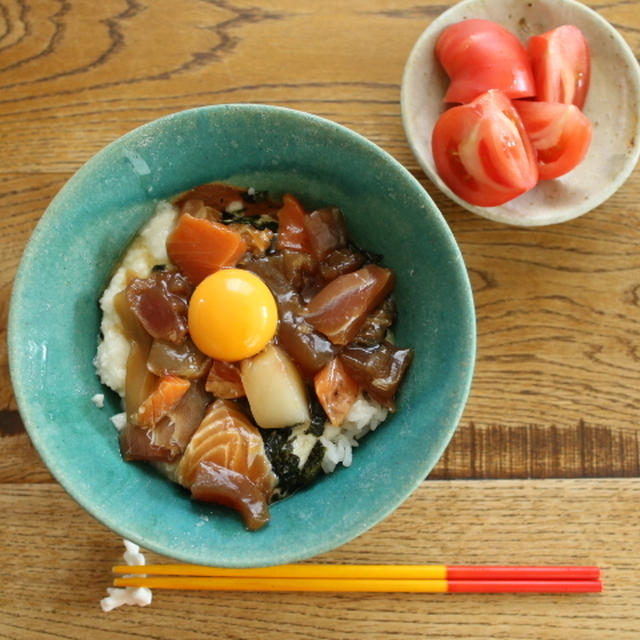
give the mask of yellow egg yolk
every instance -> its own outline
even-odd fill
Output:
[[[271,292],[264,282],[252,272],[243,269],[229,268],[220,270],[208,276],[196,287],[189,304],[188,318],[190,335],[196,346],[205,354],[215,359],[233,362],[252,356],[261,351],[270,341],[276,332],[278,317],[276,302]]]

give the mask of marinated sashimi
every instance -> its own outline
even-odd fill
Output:
[[[306,214],[299,200],[290,194],[283,195],[283,205],[277,214],[279,224],[277,246],[279,251],[283,251],[287,250],[291,251],[311,253],[311,245],[305,229],[305,222]]]
[[[247,247],[241,235],[237,232],[220,223],[194,217],[189,214],[182,214],[179,219],[177,226],[168,239],[167,248],[169,258],[194,285],[198,284],[207,276],[224,267],[234,266],[246,251]]]
[[[413,355],[412,350],[399,348],[386,340],[374,346],[349,345],[343,350],[340,357],[347,371],[369,394],[374,399],[390,409],[395,409],[394,397],[403,378],[411,362]]]
[[[125,368],[126,372],[124,390],[124,407],[128,420],[132,417],[153,390],[157,382],[157,377],[146,367],[153,339],[140,323],[130,306],[126,294],[126,289],[114,296],[113,305],[121,326],[121,335],[128,341],[129,350]]]
[[[210,400],[201,383],[188,381],[172,376],[167,376],[159,380],[156,387],[142,404],[135,415],[128,417],[127,424],[121,433],[120,442],[123,457],[127,460],[135,460],[173,462],[183,453],[192,436],[200,424]]]
[[[246,395],[241,379],[239,367],[236,363],[227,362],[213,359],[205,384],[205,389],[217,398],[226,399],[235,399],[240,398]]]
[[[268,500],[260,490],[243,474],[211,462],[202,462],[198,466],[190,488],[192,499],[202,501],[211,502],[232,508],[239,512],[243,519],[248,530],[257,530],[269,521],[269,511]]]
[[[136,278],[127,286],[126,295],[130,308],[146,331],[154,338],[161,339],[178,344],[183,341],[187,333],[187,317],[188,301],[193,291],[193,287],[183,275],[175,271],[158,270],[145,279]]]
[[[307,307],[305,317],[316,329],[326,335],[334,344],[346,345],[354,339],[369,314],[381,304],[393,288],[393,275],[390,270],[371,264],[353,272],[339,276],[326,285],[311,301]]]
[[[201,462],[213,462],[223,467],[232,469],[247,476],[267,497],[273,489],[275,481],[270,465],[264,453],[263,441],[258,430],[237,404],[228,400],[219,399],[210,404],[201,423],[189,442],[179,465],[177,476],[183,486],[191,486],[198,466]]]
[[[222,183],[207,183],[198,186],[177,198],[175,202],[177,206],[181,207],[190,200],[199,200],[206,206],[213,208],[222,214],[240,211],[246,216],[256,217],[263,215],[272,215],[276,213],[279,207],[263,192],[257,192],[253,190],[242,189],[235,186]]]
[[[196,497],[234,507],[242,513],[247,527],[253,530],[268,520],[268,504],[277,481],[265,452],[263,440],[258,430],[244,413],[231,401],[219,399],[210,405],[202,422],[191,439],[178,466],[177,477],[182,485],[193,490],[195,484]]]
[[[304,217],[304,226],[311,248],[311,252],[318,261],[321,261],[328,257],[333,251],[346,247],[348,239],[347,230],[342,212],[338,208],[332,207],[317,209]]]
[[[134,419],[135,423],[148,429],[152,429],[173,409],[178,405],[189,388],[191,384],[188,380],[172,375],[161,376],[158,382],[157,386],[154,390],[142,403],[137,410]]]
[[[102,308],[113,311],[106,326],[117,329],[128,348],[123,357],[124,380],[116,390],[123,398],[124,424],[120,432],[120,450],[125,461],[145,461],[191,492],[191,498],[234,508],[251,531],[263,526],[269,521],[270,504],[306,487],[323,473],[331,473],[338,463],[351,465],[351,450],[366,433],[376,428],[395,407],[397,392],[411,362],[412,350],[395,346],[390,333],[396,314],[393,271],[381,265],[382,257],[358,248],[348,237],[347,220],[340,209],[328,206],[308,211],[296,196],[286,193],[280,201],[263,193],[223,184],[202,185],[176,198],[173,205],[163,203],[165,253],[145,270],[137,263],[131,274],[121,268],[108,288],[111,302]],[[100,370],[99,363],[111,360],[105,356],[96,361],[102,380],[123,379]],[[260,341],[255,341],[263,324],[251,322],[271,317]],[[102,343],[98,350],[103,356],[109,345]],[[138,255],[145,254],[137,242]]]
[[[207,375],[211,365],[211,359],[198,350],[190,338],[186,338],[180,345],[158,339],[154,340],[150,348],[146,367],[155,375],[160,376],[172,374],[187,379],[199,379]]]
[[[357,399],[360,391],[360,386],[347,372],[340,358],[336,357],[318,372],[314,378],[314,387],[317,397],[332,425],[339,426],[344,420],[349,411]]]

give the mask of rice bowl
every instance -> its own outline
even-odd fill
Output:
[[[79,504],[120,536],[163,555],[188,562],[232,567],[272,565],[302,560],[337,547],[366,531],[397,508],[426,477],[454,433],[469,392],[475,357],[475,319],[471,289],[462,256],[444,219],[419,183],[391,157],[364,138],[330,121],[287,109],[257,105],[220,105],[184,111],[149,123],[112,143],[83,166],[53,200],[37,227],[21,260],[12,295],[9,321],[9,344],[11,375],[17,402],[30,438],[49,470]],[[153,213],[158,201],[215,179],[276,192],[284,187],[302,195],[312,206],[331,201],[343,209],[356,242],[382,255],[398,276],[396,294],[399,307],[412,310],[401,315],[395,333],[398,344],[409,344],[417,350],[398,402],[400,410],[358,446],[358,463],[326,476],[311,488],[276,504],[271,524],[255,533],[239,529],[236,516],[211,506],[192,503],[182,490],[158,479],[157,473],[138,465],[123,465],[110,417],[120,412],[120,396],[104,392],[93,365],[101,314],[97,303],[124,248]],[[105,393],[102,409],[90,400]]]

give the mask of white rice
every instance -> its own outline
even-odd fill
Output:
[[[122,412],[112,416],[110,419],[112,423],[118,432],[122,431],[126,427],[127,421],[126,412]]]
[[[360,395],[347,414],[344,422],[339,426],[333,426],[330,422],[326,423],[323,434],[320,438],[320,442],[325,446],[325,454],[321,465],[324,473],[332,473],[339,463],[346,467],[352,464],[353,448],[358,446],[358,441],[369,432],[374,430],[387,418],[388,410],[377,402]]]
[[[96,393],[91,399],[95,406],[99,408],[103,408],[104,407],[104,403],[105,397],[103,393]]]
[[[111,587],[107,589],[108,596],[101,599],[100,606],[104,612],[108,612],[122,605],[129,605],[146,606],[152,603],[152,594],[151,590],[145,587]],[[130,566],[140,566],[146,564],[146,560],[138,545],[126,539],[124,541],[125,550],[123,557],[126,564]]]

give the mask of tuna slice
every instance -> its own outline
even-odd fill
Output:
[[[383,302],[393,287],[393,274],[390,270],[370,263],[359,270],[339,276],[330,282],[312,299],[307,307],[305,316],[309,323],[326,336],[335,344],[346,345],[354,339],[370,313]]]
[[[318,260],[322,260],[328,256],[334,250],[345,247],[348,239],[346,226],[342,212],[337,208],[323,208],[312,212],[304,218],[303,223],[304,228],[307,234],[308,241],[311,246],[311,252]]]
[[[202,422],[191,439],[178,466],[177,476],[180,483],[191,490],[193,499],[204,500],[231,507],[241,514],[248,529],[255,530],[264,525],[269,519],[268,505],[277,480],[266,455],[262,438],[258,430],[232,401],[218,399],[209,406]]]
[[[394,397],[413,357],[413,351],[409,349],[399,349],[387,340],[382,343],[371,347],[356,345],[349,345],[341,352],[340,357],[348,375],[364,388],[372,398],[393,411],[395,407]]]
[[[126,297],[128,304],[142,326],[150,336],[176,344],[181,344],[184,340],[188,329],[187,322],[188,302],[193,290],[192,285],[179,272],[162,270],[154,272],[149,278],[136,278],[126,287]]]

